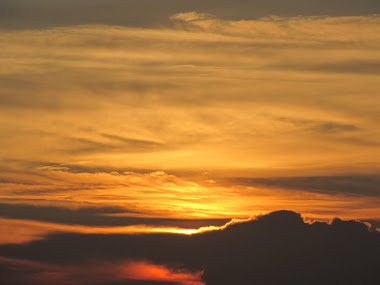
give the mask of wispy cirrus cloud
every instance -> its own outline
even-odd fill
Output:
[[[112,168],[141,169],[182,169],[184,160],[188,169],[221,167],[223,161],[229,161],[230,168],[288,168],[290,163],[292,168],[304,169],[306,165],[344,164],[353,170],[359,162],[374,164],[379,136],[376,126],[378,121],[376,63],[379,59],[376,48],[380,42],[378,29],[379,17],[375,15],[343,17],[270,17],[251,20],[227,20],[199,13],[183,12],[174,16],[175,24],[153,28],[139,28],[107,26],[83,26],[25,31],[2,30],[3,66],[0,76],[6,84],[2,85],[0,100],[3,109],[0,132],[4,138],[0,146],[8,151],[2,155],[4,159],[57,161],[66,164],[89,161]],[[288,123],[274,118],[289,118],[296,123]],[[366,150],[370,145],[374,146],[369,155]],[[337,67],[330,73],[328,65]],[[345,154],[348,150],[353,154],[349,158]],[[25,137],[29,138],[25,149]]]
[[[279,188],[293,190],[301,190],[324,193],[334,194],[343,193],[355,195],[368,195],[376,197],[380,195],[380,187],[379,189],[380,176],[376,175],[348,175],[344,176],[323,176],[301,177],[281,177],[259,178],[241,178],[231,179],[236,183],[241,183],[245,185],[258,186],[274,188]]]
[[[171,12],[172,22],[159,26],[140,28],[124,26],[87,25],[25,30],[2,29],[1,35],[0,100],[0,154],[2,175],[0,189],[2,202],[83,208],[91,204],[100,204],[106,207],[120,207],[152,217],[223,218],[249,215],[280,209],[285,205],[313,217],[328,219],[336,212],[346,217],[377,218],[379,205],[375,187],[378,164],[380,135],[378,129],[379,114],[376,64],[379,60],[378,47],[380,43],[379,15],[334,17],[328,16],[267,17],[244,20],[219,17],[190,9]],[[346,173],[353,173],[350,188],[339,178]],[[230,177],[243,177],[234,184],[222,180]],[[357,181],[359,176],[369,177],[367,183]],[[362,70],[354,70],[363,63]],[[256,176],[255,185],[250,179]]]
[[[379,197],[376,175],[348,176],[293,177],[277,178],[272,176],[261,178],[225,176],[224,172],[212,175],[206,174],[195,176],[176,175],[163,172],[137,172],[91,169],[87,172],[82,168],[77,169],[73,166],[55,165],[46,165],[34,170],[34,174],[30,173],[27,182],[25,173],[8,173],[9,176],[0,183],[0,198],[3,205],[0,215],[6,218],[31,220],[73,225],[100,226],[118,226],[141,225],[189,227],[202,226],[206,223],[219,224],[217,220],[244,217],[279,209],[286,205],[312,218],[327,220],[338,214],[345,218],[379,219]]]

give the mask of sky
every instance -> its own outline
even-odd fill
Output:
[[[380,226],[380,56],[380,2],[376,0],[352,1],[273,0],[205,1],[143,0],[0,0],[0,269],[7,285],[24,285],[27,279],[34,285],[53,284],[93,284],[220,285],[228,281],[238,285],[253,281],[248,272],[235,268],[222,255],[219,262],[211,258],[213,252],[222,252],[229,240],[247,242],[246,236],[275,236],[274,241],[282,243],[281,218],[289,222],[289,243],[298,252],[302,251],[295,242],[306,236],[312,242],[327,232],[340,232],[322,240],[330,246],[333,240],[355,233],[361,241],[379,246],[377,230]],[[305,280],[290,269],[281,277],[292,284],[304,284]],[[236,264],[247,264],[250,257],[236,254],[242,248],[235,248]],[[280,231],[261,233],[260,220]],[[369,258],[358,276],[362,276],[376,260]],[[266,262],[276,268],[281,265],[267,261],[278,258],[273,251]],[[340,248],[332,251],[340,258],[349,250]],[[92,280],[87,276],[96,268],[100,275]],[[43,253],[46,248],[57,251],[57,257]],[[313,262],[322,258],[313,246]],[[224,276],[217,276],[226,266],[232,271]],[[352,256],[367,249],[358,244]],[[244,236],[236,224],[249,228]],[[260,249],[247,244],[252,255]],[[166,254],[156,251],[156,246],[167,249]],[[184,251],[183,247],[192,248],[197,254]],[[278,220],[269,218],[273,212],[278,214]],[[135,249],[117,251],[117,246]],[[57,248],[67,250],[67,256],[59,252]],[[218,248],[209,245],[214,238]],[[270,284],[257,280],[257,284]],[[172,250],[169,241],[176,245]]]

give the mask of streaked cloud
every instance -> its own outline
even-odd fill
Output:
[[[196,21],[200,21],[204,20],[213,19],[215,18],[215,16],[211,14],[199,13],[192,11],[194,12],[179,13],[174,15],[170,17],[170,19],[175,20],[189,22]]]
[[[100,206],[72,208],[54,206],[26,204],[0,203],[0,217],[11,219],[30,220],[72,225],[97,226],[119,226],[142,225],[151,227],[194,228],[198,228],[208,226],[220,226],[225,224],[230,220],[226,219],[172,219],[174,218],[143,217],[142,213],[133,212],[121,207],[102,207]]]
[[[377,176],[327,177],[243,178],[225,177],[225,173],[211,175],[206,173],[196,176],[189,177],[159,172],[138,173],[132,172],[71,172],[62,166],[48,166],[35,169],[26,182],[17,178],[26,179],[26,174],[9,173],[0,186],[0,199],[4,208],[0,214],[5,218],[33,220],[73,225],[100,226],[117,226],[140,225],[175,227],[198,227],[206,225],[218,225],[214,219],[247,218],[251,216],[288,207],[301,212],[310,218],[328,220],[338,215],[343,218],[379,219],[379,195],[377,187]]]
[[[3,229],[15,231],[9,238],[19,243],[44,238],[53,231],[108,235],[137,232],[190,232],[214,219],[245,218],[286,208],[296,210],[311,219],[328,220],[337,216],[351,219],[380,220],[378,184],[380,134],[377,126],[380,118],[377,63],[380,59],[378,49],[380,43],[379,16],[313,17],[268,17],[251,20],[231,20],[187,10],[170,13],[172,20],[165,25],[141,28],[121,26],[83,25],[30,30],[1,30],[0,101],[0,171],[0,200],[2,204]]]
[[[352,175],[350,176],[326,176],[304,177],[287,177],[265,178],[240,178],[232,179],[234,183],[241,183],[246,185],[286,189],[301,190],[324,193],[336,194],[341,193],[345,193],[355,195],[359,195],[380,196],[380,190],[379,186],[380,178],[378,175]]]
[[[172,24],[153,28],[138,28],[114,26],[78,26],[33,30],[2,30],[2,68],[0,73],[3,83],[0,95],[2,148],[7,150],[2,156],[3,160],[55,161],[61,164],[74,164],[95,168],[170,170],[181,168],[186,170],[223,168],[226,172],[248,169],[262,171],[270,169],[298,169],[329,167],[337,175],[338,166],[345,165],[339,172],[356,172],[357,165],[373,165],[377,163],[377,147],[380,140],[377,124],[379,118],[376,62],[380,59],[377,50],[379,42],[379,16],[313,17],[270,17],[251,20],[228,20],[200,13],[180,11],[171,15],[176,19]],[[288,122],[275,118],[289,118]]]
[[[39,28],[87,24],[100,24],[134,26],[152,26],[160,24],[174,14],[195,11],[199,13],[211,13],[223,18],[236,19],[254,19],[272,15],[293,16],[303,15],[308,16],[322,15],[339,16],[354,16],[380,13],[380,7],[377,1],[364,0],[359,3],[354,0],[337,0],[333,1],[321,0],[317,2],[310,0],[289,0],[285,1],[273,0],[241,0],[237,1],[221,0],[208,0],[204,1],[196,0],[191,2],[171,0],[161,0],[153,2],[148,0],[132,1],[115,1],[99,0],[95,2],[90,0],[68,0],[63,2],[58,0],[37,0],[32,2],[25,0],[3,0],[0,4],[0,26],[8,28]]]
[[[346,283],[376,283],[379,260],[380,182],[380,95],[379,88],[380,4],[374,1],[244,0],[231,1],[123,0],[34,0],[3,0],[0,5],[0,233],[0,273],[7,284],[190,285],[212,285],[257,283],[266,285],[282,283],[305,284],[313,277],[318,285],[331,277]]]

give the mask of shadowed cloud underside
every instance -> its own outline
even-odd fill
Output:
[[[21,245],[1,245],[1,270],[7,274],[10,284],[19,284],[12,280],[30,280],[30,284],[63,284],[68,277],[75,284],[112,284],[123,281],[132,285],[137,280],[161,281],[167,280],[164,276],[172,276],[175,284],[201,284],[200,274],[203,270],[202,279],[207,284],[245,284],[254,282],[258,284],[326,284],[369,284],[380,281],[376,270],[380,256],[380,234],[361,222],[335,219],[329,224],[323,222],[305,223],[300,214],[288,211],[277,211],[249,221],[233,223],[221,230],[210,231],[189,236],[174,234],[112,235],[86,234],[62,234],[52,235],[43,240]],[[137,269],[150,270],[157,273],[141,275]],[[100,268],[90,275],[86,275],[90,268]],[[43,275],[48,280],[40,280]],[[14,270],[18,270],[20,274],[15,274]]]

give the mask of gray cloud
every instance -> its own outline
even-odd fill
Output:
[[[111,142],[104,141],[100,141],[92,140],[84,138],[64,138],[67,142],[61,150],[65,152],[74,153],[86,153],[109,152],[121,152],[125,153],[136,152],[143,152],[158,151],[166,148],[167,146],[158,142],[124,137],[116,135],[108,134],[102,134],[103,137],[109,139]]]
[[[361,146],[371,147],[376,148],[380,146],[380,141],[375,140],[371,140],[371,138],[367,138],[348,136],[344,136],[346,137],[335,138],[334,140],[338,142],[341,142],[347,144]]]
[[[16,107],[30,109],[75,109],[79,108],[84,109],[92,109],[102,100],[114,100],[120,104],[133,105],[141,105],[142,102],[146,102],[152,92],[166,92],[183,87],[179,83],[142,80],[113,79],[109,74],[115,75],[119,71],[116,67],[104,70],[94,68],[90,70],[85,68],[82,71],[77,68],[70,68],[70,72],[67,72],[68,67],[62,67],[64,62],[56,59],[55,65],[45,65],[45,69],[43,79],[39,76],[32,75],[30,72],[26,74],[20,73],[13,77],[5,75],[0,75],[0,108]],[[82,91],[73,98],[66,95],[71,88]],[[154,67],[154,62],[148,63],[140,62],[138,66]],[[98,40],[92,45],[99,48],[102,44],[102,40]],[[38,63],[35,63],[36,68],[40,67]],[[21,79],[28,76],[29,80]]]
[[[276,120],[293,125],[298,128],[302,129],[323,134],[338,134],[342,133],[358,131],[361,129],[358,125],[350,123],[339,122],[335,121],[331,121],[315,120],[298,118],[290,117],[275,117],[275,121]]]
[[[74,209],[50,206],[38,206],[23,204],[16,204],[0,203],[0,216],[5,218],[12,219],[33,220],[63,224],[93,226],[126,226],[137,225],[162,226],[188,228],[197,228],[210,225],[219,226],[223,225],[229,221],[228,219],[181,219],[159,218],[144,218],[133,216],[107,216],[107,214],[138,214],[138,212],[119,207],[89,207]]]
[[[52,167],[49,169],[53,170],[55,168],[65,172],[76,173],[117,173],[122,174],[126,172],[145,173],[153,172],[158,170],[153,169],[131,168],[118,168],[107,166],[89,166],[73,164],[66,164],[50,162],[25,162],[21,161],[20,163],[25,163],[34,167]]]
[[[360,128],[355,125],[351,124],[338,123],[334,122],[326,122],[324,123],[320,123],[315,125],[310,129],[312,130],[323,133],[335,133],[349,131],[356,131],[360,129]]]
[[[347,122],[328,121],[307,119],[291,117],[276,117],[268,116],[282,123],[289,124],[297,128],[297,132],[298,131],[306,132],[314,137],[318,136],[324,140],[336,141],[334,142],[355,146],[362,146],[374,148],[378,147],[380,143],[376,138],[365,134],[362,132],[366,130],[358,124]]]
[[[356,15],[364,15],[380,13],[380,2],[376,0],[365,0],[361,1],[351,0],[337,0],[333,1],[325,0],[316,1],[310,0],[240,0],[236,1],[226,0],[200,0],[190,1],[162,0],[158,1],[142,0],[123,1],[119,0],[69,0],[65,1],[53,0],[1,0],[0,5],[0,27],[7,28],[43,28],[47,27],[86,24],[102,24],[136,26],[151,26],[157,24],[168,23],[169,16],[180,12],[194,11],[211,13],[221,17],[232,19],[251,19],[274,15],[290,16],[307,15],[329,15],[333,16]]]
[[[230,180],[234,183],[250,186],[256,186],[274,188],[279,188],[293,190],[301,190],[321,193],[336,194],[348,194],[359,195],[380,196],[380,175],[353,175],[349,176],[320,176],[298,177],[286,177],[264,178],[233,178]]]
[[[132,172],[142,174],[158,171],[157,169],[126,167],[98,166],[94,166],[78,164],[72,164],[53,161],[41,161],[25,160],[5,159],[0,161],[2,165],[7,165],[7,167],[0,166],[0,171],[6,172],[12,170],[13,173],[24,174],[33,174],[37,176],[46,177],[45,173],[40,171],[36,171],[36,169],[46,169],[50,171],[59,171],[73,173],[114,173],[123,174],[126,172]],[[28,180],[17,179],[7,178],[3,177],[0,181],[0,183],[8,183],[35,184],[39,184],[34,181]],[[13,169],[15,167],[20,167],[20,166],[24,167],[22,171]]]
[[[161,144],[157,142],[153,141],[137,139],[128,138],[117,135],[103,133],[102,136],[109,139],[126,144],[126,145],[130,145],[130,144],[134,145],[138,145],[142,147],[152,147],[161,146]]]
[[[338,62],[314,63],[306,63],[288,64],[284,64],[269,66],[269,68],[299,71],[318,72],[327,73],[360,74],[371,74],[376,75],[380,74],[380,62],[375,60],[370,61],[366,60],[349,60],[342,62]]]

